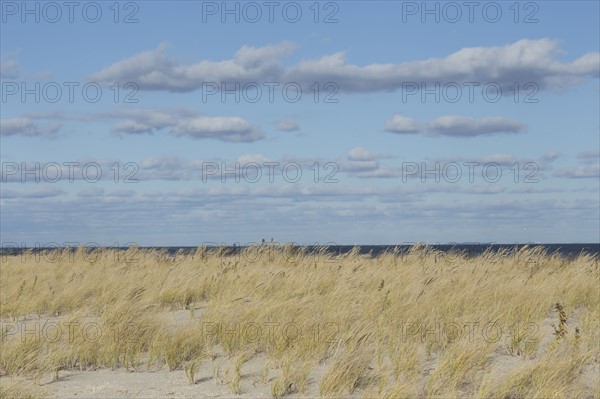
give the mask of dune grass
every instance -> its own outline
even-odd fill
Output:
[[[26,253],[18,256],[3,256],[0,265],[0,376],[0,397],[44,395],[38,380],[46,374],[58,379],[62,370],[92,370],[100,368],[123,368],[139,372],[158,367],[186,374],[189,384],[196,384],[198,365],[214,360],[217,348],[230,360],[225,375],[216,369],[214,378],[229,386],[232,396],[251,390],[242,378],[244,364],[258,354],[268,358],[262,383],[269,384],[271,396],[304,395],[312,384],[320,395],[328,397],[500,397],[521,398],[582,397],[599,395],[580,381],[583,371],[600,363],[600,274],[597,258],[586,254],[570,260],[535,248],[484,253],[476,258],[454,253],[453,257],[424,246],[415,246],[407,253],[391,252],[372,257],[354,251],[339,256],[320,251],[310,253],[287,246],[264,246],[250,247],[230,256],[222,249],[199,248],[195,253],[169,257],[163,252],[132,248],[127,251],[100,249],[56,250],[43,254]],[[189,318],[173,326],[168,314],[181,310],[189,312]]]

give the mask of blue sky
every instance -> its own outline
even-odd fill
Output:
[[[3,246],[77,243],[158,245],[247,244],[273,237],[277,242],[356,244],[483,242],[600,242],[599,2],[465,2],[344,1],[332,2],[208,2],[196,1],[76,2],[72,9],[67,2],[1,1],[1,222]]]

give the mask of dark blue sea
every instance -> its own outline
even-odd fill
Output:
[[[531,248],[538,248],[549,254],[558,254],[568,258],[576,257],[581,254],[600,256],[600,243],[540,244],[474,244],[464,243],[462,244],[431,244],[426,247],[448,253],[460,253],[470,256],[477,256],[489,250],[494,253],[500,251],[515,251],[527,246]],[[414,245],[400,244],[402,245],[341,245],[319,246],[315,245],[299,246],[292,246],[290,250],[307,253],[324,251],[331,254],[345,254],[357,247],[360,254],[375,256],[387,252],[394,252],[400,254],[406,254]],[[166,255],[187,254],[195,252],[198,247],[192,246],[155,246],[151,247],[137,247],[141,250],[149,250],[160,251]],[[0,249],[1,256],[19,255],[29,249],[36,253],[58,248],[20,248],[6,247]],[[245,248],[244,246],[234,246],[221,246],[225,254],[234,255]],[[124,250],[128,247],[115,247],[112,249]],[[210,251],[220,247],[206,247]],[[268,242],[263,245],[270,246]],[[77,248],[71,248],[74,252]]]

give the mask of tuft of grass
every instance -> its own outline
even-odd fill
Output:
[[[250,352],[241,352],[237,357],[234,362],[233,371],[233,376],[231,380],[228,385],[229,385],[231,391],[236,395],[241,395],[241,371],[243,364],[249,360],[254,354]]]
[[[17,398],[22,399],[41,399],[47,397],[48,393],[46,389],[35,384],[31,384],[31,382],[25,379],[17,377],[12,377],[8,378],[3,378],[0,384],[0,399],[13,399]]]
[[[32,338],[21,340],[19,336],[16,336],[11,339],[1,344],[0,349],[0,364],[9,376],[24,376],[31,375],[35,373],[39,373],[42,368],[43,352],[43,343],[41,340]]]
[[[195,376],[199,365],[197,361],[188,361],[184,366],[186,377],[190,385],[194,385],[196,383],[196,379]]]
[[[322,378],[320,385],[320,393],[324,396],[339,394],[343,393],[352,394],[361,381],[369,367],[371,360],[371,356],[374,351],[370,340],[372,333],[362,333],[359,326],[350,336],[338,350],[334,357],[331,365]]]
[[[241,393],[241,384],[240,382],[241,378],[239,374],[235,373],[232,379],[229,384],[230,389],[232,393],[236,395],[240,395]]]
[[[164,329],[155,335],[151,353],[151,359],[161,358],[165,362],[170,372],[182,368],[185,363],[190,362],[194,364],[207,356],[206,348],[202,338],[201,332],[197,329],[189,328],[179,328],[174,331]]]
[[[289,356],[285,356],[280,362],[280,375],[274,379],[271,385],[271,396],[274,398],[281,398],[288,394],[297,393],[304,394],[307,390],[311,368],[310,363],[308,362],[303,362]]]

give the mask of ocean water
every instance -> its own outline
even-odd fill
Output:
[[[449,254],[460,253],[470,256],[477,256],[488,250],[492,252],[518,250],[526,246],[533,248],[539,248],[549,254],[559,254],[565,257],[571,258],[581,254],[600,255],[600,243],[540,244],[465,244],[432,244],[427,247]],[[400,254],[407,253],[414,245],[401,244],[399,245],[341,245],[319,246],[314,245],[300,246],[293,246],[290,250],[296,252],[304,251],[309,253],[319,251],[324,251],[331,254],[345,254],[357,247],[360,254],[368,254],[375,256],[382,253],[395,251]],[[188,254],[197,251],[197,246],[154,246],[152,247],[139,247],[140,250],[158,250],[171,257],[177,254]],[[30,249],[35,253],[57,248],[22,248],[6,247],[0,249],[1,256],[19,255]],[[242,246],[224,246],[224,253],[230,255],[238,253],[246,247]],[[113,249],[126,250],[126,247],[116,247]],[[206,247],[210,250],[218,247]],[[263,244],[268,247],[270,243]],[[71,248],[74,252],[77,248]]]

